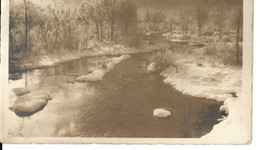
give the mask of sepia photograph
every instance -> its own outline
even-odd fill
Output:
[[[251,144],[252,74],[252,24],[253,0],[77,0],[3,0],[6,12],[1,15],[1,106],[1,142],[6,143],[144,143],[187,144]]]

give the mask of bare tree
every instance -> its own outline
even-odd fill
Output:
[[[180,8],[180,17],[181,27],[183,32],[183,36],[186,37],[189,29],[189,14],[190,16],[189,12],[189,8],[184,6]]]
[[[45,14],[44,10],[41,10],[41,16],[38,17],[40,17],[38,21],[39,29],[40,29],[40,33],[42,36],[43,40],[45,44],[45,45],[46,50],[49,46],[48,37],[48,35],[52,30],[54,26],[53,22],[52,22],[51,18],[50,18]]]
[[[165,15],[160,11],[155,11],[157,12],[153,12],[152,15],[151,19],[152,25],[153,30],[159,30],[161,24],[165,22]]]
[[[114,25],[115,23],[116,9],[118,8],[118,4],[117,0],[103,0],[103,5],[105,9],[107,17],[107,22],[108,20],[109,24],[108,26],[110,27],[110,38],[107,39],[110,39],[112,41],[114,41],[114,27],[115,29]]]
[[[47,7],[51,13],[54,17],[56,22],[55,36],[54,43],[54,47],[57,47],[58,43],[59,31],[61,23],[60,20],[55,11],[56,10],[50,7],[52,6],[47,6]]]
[[[151,27],[151,15],[149,11],[147,11],[145,15],[144,20],[146,25],[146,29],[149,30]]]
[[[201,35],[201,31],[205,22],[206,22],[207,16],[207,14],[205,8],[203,6],[201,1],[199,1],[197,7],[197,18],[198,32],[200,37]]]
[[[119,8],[116,10],[118,11],[116,17],[117,15],[117,20],[116,34],[115,34],[117,38],[119,32],[121,31],[121,38],[123,38],[128,44],[132,46],[135,45],[135,46],[138,45],[138,27],[137,12],[137,8],[133,1],[129,0],[124,0],[119,3]]]
[[[88,30],[90,25],[90,21],[89,16],[87,4],[82,4],[81,9],[80,7],[78,18],[79,22],[83,24],[85,28],[85,42],[86,40],[85,45],[86,48],[88,45],[88,37],[89,35]]]
[[[96,30],[96,33],[98,41],[102,41],[103,39],[103,32],[104,28],[105,16],[104,18],[105,14],[104,9],[103,9],[101,4],[98,3],[96,6],[91,6],[89,9],[89,15],[90,19],[94,22]]]
[[[168,21],[168,28],[170,32],[170,33],[172,37],[173,28],[174,30],[174,25],[178,24],[177,23],[173,18],[170,18]]]
[[[25,37],[24,44],[25,48],[24,46],[26,54],[27,56],[28,50],[28,44],[27,46],[28,42],[28,9],[29,5],[28,7],[28,1],[26,0],[24,0],[24,4],[25,18]]]
[[[225,12],[224,12],[226,5],[227,7],[226,2],[226,0],[219,0],[217,4],[216,3],[217,8],[216,6],[217,12],[217,16],[216,20],[218,27],[219,39],[220,39],[222,38],[223,30],[224,16]]]
[[[236,52],[237,64],[238,66],[240,62],[239,61],[239,54],[240,56],[239,51],[239,40],[241,27],[241,23],[243,18],[242,17],[242,5],[239,9],[238,14],[237,24],[237,28],[236,43]]]
[[[222,33],[223,25],[223,10],[221,9],[218,15],[218,25],[219,39],[223,38],[222,37]]]

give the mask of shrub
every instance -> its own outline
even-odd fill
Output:
[[[213,44],[213,45],[205,47],[204,50],[204,54],[210,56],[216,55],[216,49],[217,49],[215,44]]]
[[[174,52],[170,50],[166,49],[168,50],[161,49],[163,50],[160,50],[156,52],[155,52],[150,56],[149,61],[151,63],[155,63],[155,70],[157,71],[161,71],[172,65],[176,66],[175,65],[175,59]]]
[[[227,36],[224,36],[222,39],[223,42],[233,42],[234,41],[231,37]]]
[[[204,48],[204,54],[209,56],[213,56],[222,60],[222,63],[230,65],[236,65],[236,47],[235,43],[218,42]],[[240,53],[239,60],[241,66],[242,64],[242,45],[239,45],[239,55]]]
[[[107,66],[106,65],[108,61],[108,58],[105,56],[100,56],[98,59],[98,61],[95,68],[104,68],[104,70]]]
[[[214,32],[212,31],[208,31],[202,34],[205,36],[213,36],[214,34]]]

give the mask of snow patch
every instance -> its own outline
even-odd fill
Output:
[[[46,56],[41,57],[39,61],[39,65],[52,65],[59,60],[55,59],[49,57],[45,55]]]
[[[94,82],[102,80],[105,74],[109,72],[114,69],[114,66],[118,64],[122,61],[127,59],[130,58],[130,55],[123,55],[119,57],[113,57],[109,63],[107,63],[105,68],[99,68],[95,70],[91,73],[87,75],[83,75],[77,78],[76,77],[76,81],[81,82],[91,81]]]
[[[118,45],[101,45],[97,46],[93,49],[94,51],[94,53],[99,54],[121,54],[126,52],[126,47],[125,47],[122,45],[116,44]]]
[[[156,64],[154,62],[150,64],[149,64],[147,68],[147,71],[150,72],[154,72],[156,70],[155,67]]]
[[[228,66],[224,68],[220,67],[212,67],[208,65],[204,64],[206,66],[201,67],[194,63],[192,64],[184,64],[180,73],[174,73],[176,72],[174,68],[168,68],[167,71],[162,72],[161,75],[165,77],[164,82],[167,83],[172,84],[176,89],[180,91],[184,94],[194,96],[200,98],[204,98],[213,99],[219,101],[224,101],[232,95],[229,93],[241,93],[242,75],[241,69],[238,69],[234,67]]]
[[[105,70],[103,69],[97,69],[95,70],[91,73],[87,75],[83,75],[77,78],[76,81],[82,82],[87,81],[91,81],[93,82],[102,80],[105,73]]]
[[[158,108],[154,110],[153,113],[154,116],[160,118],[165,118],[171,115],[171,112],[162,108]]]
[[[147,32],[146,35],[146,36],[150,36],[151,34],[151,32]]]
[[[227,106],[223,105],[222,105],[219,110],[220,113],[224,115],[228,115],[229,114],[229,110]]]

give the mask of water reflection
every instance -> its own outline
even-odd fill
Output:
[[[146,53],[141,55],[134,55],[129,59],[116,66],[114,70],[105,75],[102,81],[93,83],[89,82],[83,83],[75,82],[75,78],[83,74],[87,74],[95,68],[100,60],[98,57],[92,58],[81,59],[64,63],[54,67],[29,71],[23,75],[23,80],[26,80],[27,87],[31,90],[48,90],[53,98],[43,110],[23,120],[21,131],[22,136],[33,136],[37,137],[48,136],[62,136],[71,137],[75,136],[86,137],[180,137],[199,137],[207,133],[212,129],[213,125],[217,123],[216,119],[219,117],[218,110],[221,103],[203,99],[199,99],[184,95],[162,82],[162,78],[157,74],[148,73],[142,64],[147,63],[149,58]],[[152,110],[158,107],[170,107],[172,110],[172,116],[166,119],[157,119],[152,116]]]

